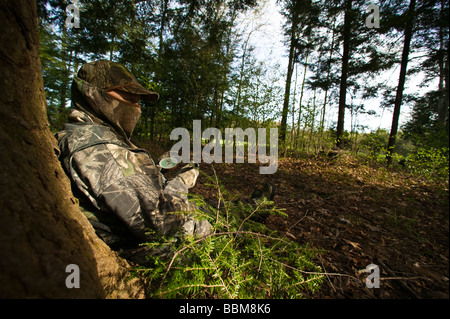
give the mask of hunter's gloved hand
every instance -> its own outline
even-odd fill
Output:
[[[203,219],[198,219],[200,220],[195,219],[192,215],[188,215],[184,224],[182,227],[184,234],[185,235],[194,236],[199,238],[210,234],[213,233],[213,228],[212,226],[207,220]]]
[[[189,188],[191,188],[195,186],[197,179],[199,175],[199,164],[195,163],[191,163],[186,165],[182,168],[180,170],[175,178],[178,178],[182,180],[185,185]]]

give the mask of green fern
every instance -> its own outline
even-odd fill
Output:
[[[230,201],[230,198],[225,198],[228,194],[216,177],[209,178],[210,183],[218,192],[218,199],[223,205],[220,211],[209,205],[199,196],[193,196],[192,201],[204,210],[197,210],[197,218],[207,218],[214,227],[215,233],[201,238],[189,237],[177,245],[173,239],[154,235],[154,242],[145,244],[154,247],[172,245],[173,256],[167,259],[153,258],[152,267],[138,269],[139,273],[147,280],[151,297],[160,298],[224,298],[228,299],[245,298],[303,298],[305,292],[313,293],[319,290],[324,277],[321,273],[321,268],[312,262],[315,253],[311,248],[301,246],[270,230],[262,224],[251,220],[251,216],[259,213],[285,215],[283,211],[273,206],[271,202],[265,201],[258,206]],[[204,211],[212,212],[207,215]]]

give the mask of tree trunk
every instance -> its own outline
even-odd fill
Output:
[[[238,89],[236,101],[234,105],[234,110],[233,110],[235,115],[240,116],[241,103],[242,84],[244,76],[245,68],[245,61],[247,53],[249,41],[252,34],[254,30],[253,30],[249,32],[249,33],[243,47],[243,51],[241,61],[240,76],[238,84]]]
[[[393,118],[391,128],[388,145],[387,160],[387,164],[390,165],[392,161],[392,154],[393,156],[396,141],[396,137],[398,129],[399,118],[403,95],[404,85],[406,80],[406,76],[407,66],[409,56],[410,46],[413,30],[413,22],[416,0],[411,0],[408,10],[407,16],[408,14],[405,30],[405,36],[401,62],[401,66],[398,85],[396,95],[393,114]]]
[[[309,155],[309,149],[310,151],[312,141],[312,137],[314,133],[315,120],[316,110],[316,89],[314,89],[313,102],[313,106],[311,123],[310,128],[310,134],[308,144],[307,152]]]
[[[0,68],[2,76],[0,80],[0,263],[0,298],[7,298],[132,298],[144,296],[142,286],[137,279],[127,281],[129,264],[121,259],[103,242],[96,236],[94,230],[79,209],[70,189],[70,184],[55,154],[57,150],[56,141],[50,131],[46,116],[45,96],[40,65],[36,1],[2,0],[0,4],[0,44]],[[65,269],[70,264],[78,265],[79,272],[79,287],[67,288],[66,281],[76,283],[70,276],[76,277],[77,271]]]
[[[335,29],[336,19],[333,24],[332,33],[331,47],[329,56],[327,64],[327,75],[326,79],[327,85],[325,90],[324,97],[322,113],[320,125],[320,135],[319,139],[322,143],[323,139],[323,136],[325,123],[325,119],[326,109],[328,97],[328,93],[330,85],[329,83],[331,70],[331,63],[333,55],[335,39]]]
[[[445,10],[444,1],[441,1],[440,4],[441,8],[440,13],[440,18],[441,24],[439,28],[439,39],[440,43],[438,60],[439,70],[439,84],[438,88],[440,94],[438,106],[438,120],[440,124],[443,128],[448,125],[448,111],[449,107],[448,86],[448,67],[449,69],[448,60],[448,42],[447,45],[447,49],[445,48],[446,44],[444,38],[445,29],[442,24],[445,20]],[[447,54],[443,53],[447,50],[447,53]]]
[[[309,53],[307,52],[305,57],[304,70],[300,96],[299,103],[299,107],[297,123],[297,135],[296,142],[294,147],[297,152],[298,148],[298,147],[300,143],[300,126],[302,114],[302,107],[304,91],[306,80],[307,65]]]
[[[295,17],[295,13],[292,13],[292,20],[290,44],[289,57],[287,73],[285,89],[284,100],[282,112],[282,116],[280,128],[280,133],[279,140],[282,146],[283,148],[285,143],[287,124],[287,119],[289,107],[290,94],[291,82],[293,70],[294,62],[295,43],[297,23]]]
[[[292,105],[292,110],[291,115],[292,113],[291,126],[290,146],[290,147],[293,151],[294,149],[295,127],[295,113],[296,93],[297,88],[298,72],[298,67],[295,67],[295,74],[294,91]],[[287,148],[286,146],[285,150],[285,154],[286,154]]]
[[[350,47],[351,25],[351,19],[350,17],[352,4],[352,0],[346,0],[346,4],[344,21],[343,40],[343,47],[342,66],[340,86],[339,104],[338,113],[337,131],[336,144],[337,147],[342,148],[343,144],[342,138],[344,131],[344,122],[346,103],[347,80],[348,74],[348,70]]]

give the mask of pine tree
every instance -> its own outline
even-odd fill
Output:
[[[427,55],[417,66],[413,66],[408,73],[411,75],[423,71],[425,74],[424,86],[428,85],[432,80],[437,80],[438,86],[432,91],[423,96],[417,98],[414,102],[411,120],[407,122],[403,128],[405,135],[413,140],[415,144],[421,147],[448,147],[448,138],[449,124],[448,120],[449,104],[448,91],[449,93],[448,80],[449,69],[448,60],[449,26],[448,17],[449,1],[438,1],[426,1],[418,10],[416,29],[417,31],[412,42],[413,49],[423,51]]]
[[[392,157],[394,150],[398,128],[400,112],[401,104],[402,106],[403,93],[406,77],[407,67],[409,56],[411,41],[413,33],[414,22],[414,18],[416,7],[416,0],[411,0],[409,6],[408,10],[405,17],[406,19],[406,23],[404,27],[404,41],[401,61],[401,65],[398,85],[396,94],[392,124],[389,138],[388,147],[387,162],[389,165],[392,161]]]
[[[288,40],[289,50],[289,57],[286,76],[284,99],[281,119],[279,140],[282,145],[284,144],[286,138],[287,124],[287,120],[291,90],[291,84],[294,65],[302,47],[300,46],[301,42],[299,39],[299,34],[307,27],[306,22],[306,16],[311,8],[311,1],[307,0],[286,0],[281,2],[282,4],[282,14],[286,17],[285,34]]]

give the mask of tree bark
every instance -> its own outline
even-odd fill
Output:
[[[300,126],[302,114],[302,105],[303,101],[304,89],[306,81],[306,76],[308,59],[309,53],[306,53],[304,67],[302,83],[301,87],[301,91],[299,101],[299,107],[297,123],[297,136],[295,144],[295,150],[298,151],[298,148],[300,144]]]
[[[393,155],[396,142],[396,137],[398,130],[399,118],[403,95],[404,87],[406,79],[407,64],[408,62],[410,47],[413,31],[413,23],[416,0],[411,0],[409,6],[407,16],[408,14],[405,30],[405,36],[401,62],[401,66],[398,85],[396,95],[394,106],[393,117],[389,139],[388,143],[387,160],[387,164],[390,165],[392,161],[392,155]]]
[[[290,46],[288,66],[286,79],[284,99],[280,129],[279,141],[283,148],[285,142],[287,126],[287,119],[289,107],[290,94],[291,82],[294,64],[295,42],[297,26],[297,20],[295,17],[295,13],[293,10],[291,19],[292,23],[291,30]]]
[[[439,28],[439,39],[440,43],[438,60],[439,70],[439,85],[438,89],[440,94],[438,106],[438,120],[442,127],[448,126],[448,111],[449,107],[448,84],[448,74],[449,70],[448,59],[448,42],[447,44],[447,48],[444,48],[446,44],[444,38],[445,29],[442,24],[445,20],[445,6],[443,0],[440,3],[440,22],[441,24]],[[447,50],[447,54],[443,53]]]
[[[345,4],[346,4],[344,21],[343,40],[343,48],[342,65],[340,85],[339,105],[338,110],[337,132],[336,141],[336,146],[342,149],[343,145],[342,137],[344,132],[344,119],[345,115],[347,86],[348,69],[350,49],[351,23],[351,19],[350,17],[352,4],[352,0],[346,0]]]
[[[14,0],[2,0],[0,4],[0,44],[0,69],[2,75],[0,81],[0,298],[135,298],[144,296],[142,286],[137,278],[128,282],[129,265],[96,236],[91,225],[80,211],[71,191],[69,181],[62,169],[56,155],[57,151],[56,141],[49,129],[46,113],[45,95],[40,64],[36,1]],[[66,272],[66,266],[73,264],[79,267],[80,288],[68,288],[65,281],[72,272]]]

